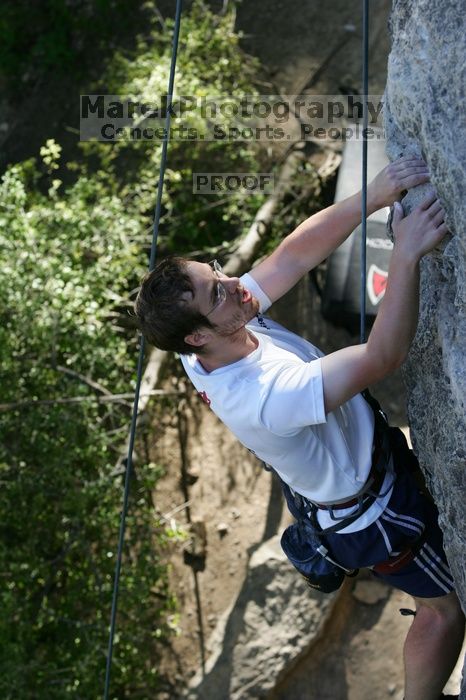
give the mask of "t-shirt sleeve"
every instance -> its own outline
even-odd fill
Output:
[[[260,418],[264,426],[273,433],[284,436],[294,434],[306,426],[326,422],[324,402],[321,358],[307,362],[293,362],[281,367],[273,379],[269,377],[265,385],[267,389],[264,393]]]
[[[266,294],[259,285],[249,273],[245,273],[240,279],[242,285],[247,289],[258,299],[260,307],[260,312],[265,313],[269,309],[272,304],[272,302]]]

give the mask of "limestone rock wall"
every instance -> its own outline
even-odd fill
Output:
[[[432,181],[447,213],[447,223],[452,234],[441,253],[431,255],[423,261],[421,272],[421,307],[418,333],[403,371],[408,393],[408,414],[414,445],[440,511],[440,522],[445,535],[445,545],[463,607],[466,611],[466,529],[465,506],[466,456],[466,108],[466,28],[464,0],[394,0],[391,18],[392,49],[389,57],[386,93],[385,123],[388,155],[392,159],[407,153],[422,154],[429,166]],[[410,193],[402,203],[408,212],[426,192],[424,187]],[[464,682],[462,698],[466,697]]]

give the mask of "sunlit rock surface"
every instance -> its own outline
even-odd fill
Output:
[[[404,370],[408,394],[408,411],[413,443],[440,511],[440,523],[444,532],[446,550],[464,609],[466,609],[466,520],[465,515],[466,415],[466,139],[466,29],[464,17],[464,1],[414,0],[409,3],[396,0],[391,17],[392,49],[389,57],[385,113],[388,155],[393,159],[403,154],[413,153],[423,156],[429,165],[432,181],[447,213],[447,222],[452,234],[442,251],[424,259],[421,270],[421,308],[418,332]],[[407,213],[429,192],[426,186],[408,194],[403,203]],[[466,687],[464,681],[462,698],[466,698]]]

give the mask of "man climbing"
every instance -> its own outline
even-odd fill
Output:
[[[317,505],[317,521],[324,530],[339,520],[339,531],[328,535],[327,542],[334,559],[347,568],[375,567],[374,574],[415,597],[416,613],[405,643],[405,700],[437,700],[457,660],[464,636],[464,622],[445,557],[435,507],[419,492],[399,453],[388,457],[385,471],[374,476],[374,447],[380,439],[373,410],[360,392],[398,368],[405,358],[417,327],[420,259],[438,244],[446,233],[443,208],[434,195],[405,218],[400,204],[395,203],[393,222],[395,241],[385,296],[367,343],[344,348],[325,356],[311,344],[261,314],[344,241],[360,222],[361,197],[359,193],[308,218],[281,242],[273,253],[241,278],[225,276],[216,261],[209,264],[175,258],[164,260],[144,278],[135,306],[143,334],[155,346],[180,353],[185,370],[201,396],[244,445],[273,468],[290,489]],[[386,167],[368,186],[368,214],[394,203],[402,191],[429,181],[426,165],[418,159],[406,157]],[[422,544],[405,565],[391,566],[403,556],[408,542],[422,535]]]

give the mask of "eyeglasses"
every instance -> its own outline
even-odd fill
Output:
[[[226,300],[227,296],[226,290],[224,286],[220,280],[220,276],[223,272],[221,265],[215,260],[213,260],[208,263],[218,280],[217,284],[215,286],[215,302],[213,306],[210,310],[205,316],[209,316],[220,304]]]

